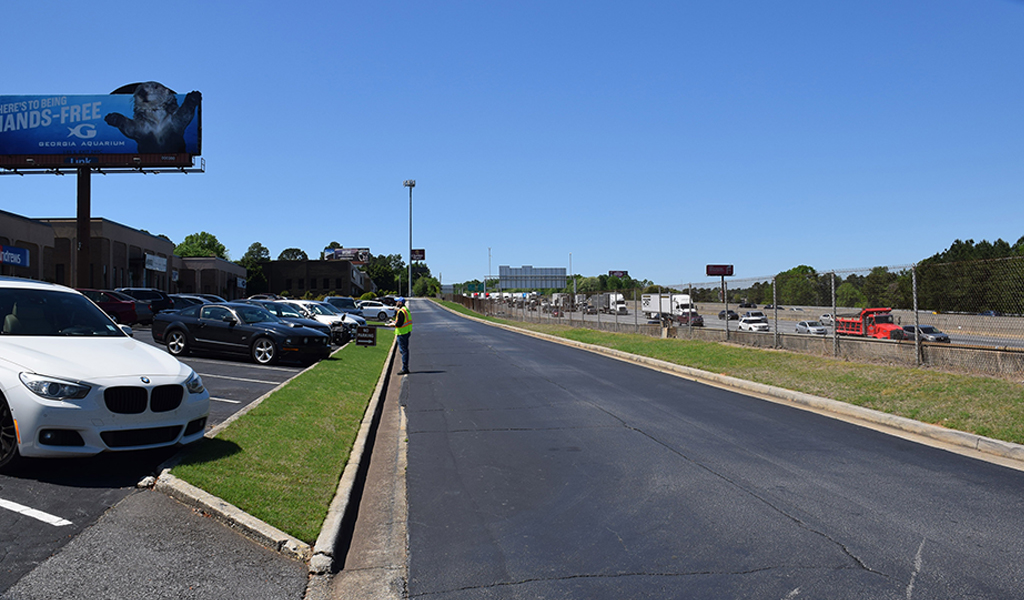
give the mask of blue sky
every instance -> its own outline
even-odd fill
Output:
[[[1024,2],[1014,0],[798,0],[507,2],[177,2],[172,5],[38,1],[5,4],[0,52],[6,58],[0,95],[105,94],[127,83],[156,80],[180,92],[202,91],[204,174],[114,175],[92,177],[92,214],[181,241],[189,234],[208,230],[238,259],[256,241],[276,255],[293,246],[314,257],[331,241],[381,254],[408,254],[408,192],[402,180],[414,178],[413,246],[425,249],[429,268],[447,284],[481,278],[501,265],[568,266],[587,276],[618,269],[661,284],[706,283],[705,264],[734,264],[737,278],[768,276],[805,263],[820,271],[913,263],[945,249],[956,239],[1015,241],[1024,235],[1024,109]],[[75,176],[0,177],[0,208],[34,218],[75,215]]]

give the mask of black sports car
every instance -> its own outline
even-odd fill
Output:
[[[271,364],[283,359],[290,359],[309,364],[329,356],[331,351],[330,337],[318,331],[295,324],[286,322],[257,305],[238,303],[215,303],[187,307],[179,311],[155,314],[151,333],[156,342],[165,344],[172,355],[181,356],[193,350],[220,353],[248,355],[258,364]]]

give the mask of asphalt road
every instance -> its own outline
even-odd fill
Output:
[[[1024,474],[809,413],[462,319],[426,302],[414,304],[411,369],[401,393],[408,419],[409,597],[448,600],[475,598],[798,598],[1021,598],[1020,582],[1024,580]]]
[[[154,474],[157,466],[174,454],[175,448],[143,452],[117,453],[82,459],[23,459],[16,468],[0,475],[0,595],[95,523],[111,508],[139,491],[135,486],[144,477]],[[241,358],[220,358],[208,356],[184,356],[183,361],[201,375],[211,395],[209,427],[218,424],[248,404],[300,372],[303,367],[295,365],[260,366]],[[148,327],[135,327],[135,339],[152,344],[153,340]],[[43,515],[28,512],[41,511]]]

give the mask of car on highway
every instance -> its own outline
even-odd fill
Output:
[[[738,327],[739,331],[760,332],[769,332],[769,326],[767,322],[755,317],[745,317],[740,319],[739,320]]]
[[[750,319],[759,320],[766,323],[768,322],[768,318],[763,312],[759,310],[753,311],[748,311],[744,314],[742,318],[746,318]]]
[[[940,343],[950,343],[951,341],[947,334],[930,325],[921,325],[916,328],[917,337],[922,341]],[[903,326],[904,331],[908,334],[905,339],[913,340],[915,336],[915,326],[911,325]]]
[[[735,312],[731,310],[726,311],[725,310],[718,312],[718,320],[739,320],[739,315]]]
[[[125,298],[115,292],[103,290],[89,289],[78,288],[78,291],[94,302],[117,323],[129,325],[135,324],[139,320],[134,299]]]
[[[827,328],[818,321],[799,321],[795,328],[796,333],[823,335],[827,334]]]
[[[687,312],[674,317],[677,322],[681,325],[686,325],[700,327],[704,326],[704,320],[702,316],[695,312]]]
[[[833,314],[827,313],[821,315],[818,320],[824,325],[834,325],[835,320]]]
[[[186,444],[202,439],[209,411],[209,395],[200,376],[189,367],[155,347],[133,338],[127,325],[118,325],[82,293],[63,286],[12,277],[0,277],[0,316],[3,322],[0,338],[0,452],[0,468],[22,457],[83,457],[110,451],[128,451]]]
[[[209,303],[154,315],[152,335],[155,342],[165,344],[169,353],[180,357],[196,350],[217,354],[247,355],[257,364],[273,364],[281,360],[293,360],[305,364],[311,364],[330,355],[330,337],[318,331],[283,321],[262,307],[245,303]]]
[[[359,303],[359,307],[364,318],[369,319],[374,319],[380,321],[384,321],[395,318],[396,308],[374,300],[364,300]]]

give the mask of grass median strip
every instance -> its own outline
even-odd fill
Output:
[[[214,438],[203,440],[172,470],[172,474],[234,505],[269,524],[307,543],[315,542],[356,438],[364,413],[381,373],[394,334],[392,329],[379,328],[376,347],[357,347],[351,344],[302,374],[273,394]]]
[[[660,339],[642,335],[605,332],[559,325],[512,321],[484,317],[455,303],[443,302],[445,306],[472,316],[586,343],[602,346],[716,373],[836,400],[936,425],[1024,445],[1024,385],[997,378],[949,373],[930,369],[862,363],[775,350],[766,350],[698,340]]]

